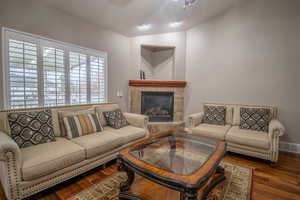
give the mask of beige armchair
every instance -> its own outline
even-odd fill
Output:
[[[209,137],[214,139],[226,141],[227,145],[227,150],[233,152],[247,155],[264,159],[269,160],[273,162],[277,162],[278,158],[279,144],[279,138],[285,133],[285,129],[281,122],[277,119],[277,115],[278,109],[272,106],[259,106],[243,105],[221,104],[203,104],[206,105],[214,105],[219,106],[221,105],[226,107],[226,121],[225,126],[215,125],[206,124],[202,123],[203,113],[199,113],[193,114],[188,117],[188,129],[190,133],[196,135],[204,137]],[[272,120],[269,124],[269,128],[268,132],[255,131],[251,130],[240,129],[239,124],[240,126],[240,107],[261,108],[265,108],[269,109],[272,116]]]

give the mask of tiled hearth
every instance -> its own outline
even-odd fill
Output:
[[[142,93],[148,92],[159,93],[163,94],[166,93],[173,93],[173,107],[172,105],[173,110],[172,117],[174,119],[167,121],[169,122],[164,121],[154,120],[156,122],[149,122],[149,132],[153,133],[169,129],[184,129],[184,89],[186,85],[186,81],[165,81],[143,80],[129,80],[130,94],[130,111],[133,113],[143,114],[142,107]],[[156,110],[158,108],[152,108]],[[146,113],[149,115],[149,112]]]

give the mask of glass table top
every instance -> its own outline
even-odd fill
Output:
[[[218,143],[215,141],[197,137],[185,134],[168,134],[161,137],[152,139],[150,141],[136,147],[128,153],[137,159],[138,159],[157,168],[179,175],[190,175],[194,173],[205,164],[205,163],[214,153],[217,147]]]

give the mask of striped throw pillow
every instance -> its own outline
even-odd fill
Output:
[[[94,113],[92,114],[83,114],[70,116],[64,117],[63,121],[67,132],[67,138],[70,139],[90,134],[91,133],[99,132],[103,131],[103,128],[99,120],[97,115]]]

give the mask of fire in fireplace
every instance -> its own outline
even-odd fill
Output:
[[[160,92],[144,91],[143,93],[142,91],[141,106],[141,113],[145,115],[149,116],[149,121],[152,122],[168,122],[173,121],[174,100],[174,93],[172,92]]]

